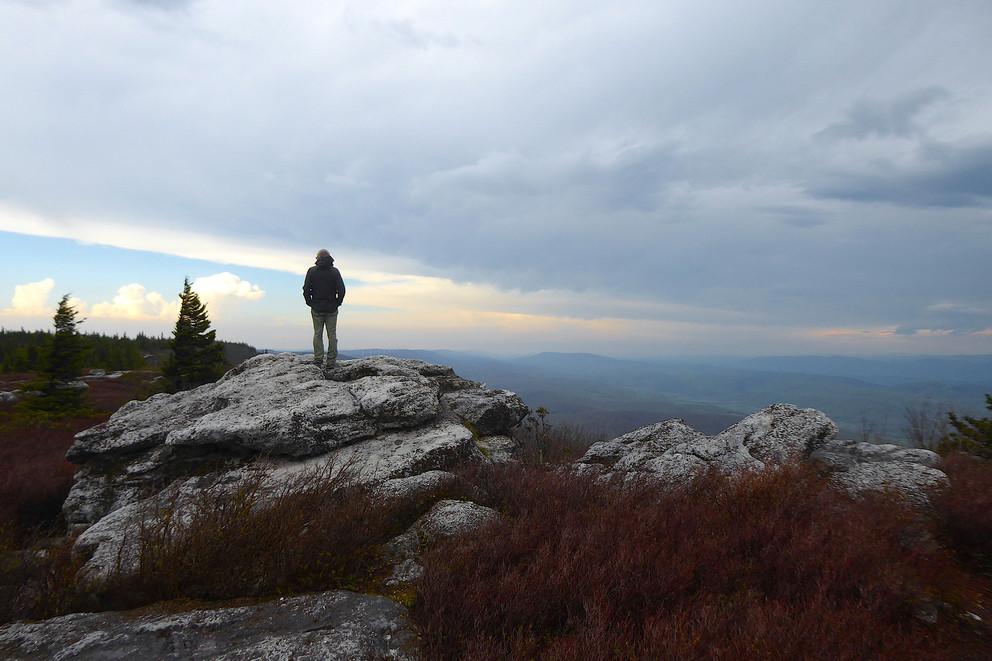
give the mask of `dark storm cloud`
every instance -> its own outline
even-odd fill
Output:
[[[992,200],[992,141],[978,144],[962,145],[931,143],[920,146],[912,163],[898,164],[884,161],[873,163],[870,168],[827,176],[820,182],[811,186],[810,191],[814,196],[865,202],[886,202],[901,205],[928,207],[972,207],[987,208]]]
[[[192,3],[65,0],[59,13],[0,3],[0,98],[19,100],[0,107],[0,202],[49,215],[114,219],[139,227],[205,231],[251,241],[309,245],[317,235],[335,251],[358,250],[415,259],[426,273],[528,291],[556,288],[727,311],[770,326],[818,324],[933,328],[919,311],[939,300],[988,301],[992,151],[992,87],[984,63],[992,57],[988,3],[873,2],[797,3],[777,0],[721,3],[566,0],[543,3],[345,3],[195,2],[195,12],[140,11],[147,20],[122,21],[117,8],[184,8]],[[598,311],[580,305],[572,313],[586,317]]]

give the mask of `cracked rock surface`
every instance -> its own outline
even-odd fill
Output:
[[[248,467],[267,466],[274,487],[324,463],[347,467],[357,480],[397,493],[422,490],[450,477],[446,471],[461,462],[494,460],[479,450],[491,435],[505,449],[505,438],[529,411],[517,395],[460,378],[449,368],[420,361],[379,356],[341,362],[326,373],[303,357],[292,354],[268,354],[252,357],[214,383],[174,395],[162,394],[126,404],[106,422],[79,433],[67,457],[81,466],[63,508],[67,521],[83,531],[75,548],[87,562],[84,574],[94,579],[108,576],[118,559],[128,560],[127,531],[142,511],[208,484],[239,483]],[[508,449],[495,460],[512,459]]]
[[[890,444],[877,444],[848,440],[830,440],[823,444],[809,456],[811,460],[817,462],[832,471],[834,481],[846,488],[850,493],[857,494],[872,491],[893,491],[901,494],[918,506],[929,506],[929,495],[933,489],[948,485],[948,477],[939,469],[941,460],[935,452],[923,449],[905,448]]]
[[[597,473],[607,479],[617,477],[626,480],[646,478],[671,482],[686,480],[700,470],[715,469],[728,474],[778,465],[791,460],[811,461],[831,472],[833,481],[855,495],[869,491],[895,491],[915,504],[926,505],[930,489],[947,483],[946,475],[939,470],[940,457],[931,451],[835,439],[837,427],[825,414],[814,409],[803,409],[787,404],[774,404],[751,415],[716,436],[705,436],[677,418],[647,426],[614,439],[594,444],[573,466],[577,471]]]
[[[406,608],[388,598],[343,591],[329,592],[279,599],[248,606],[156,615],[138,615],[126,612],[84,613],[68,615],[35,623],[16,623],[0,628],[0,659],[41,659],[103,660],[108,659],[215,659],[219,660],[278,659],[411,659],[415,635],[406,618]]]

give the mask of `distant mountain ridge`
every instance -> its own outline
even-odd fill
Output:
[[[844,434],[855,439],[868,433],[897,442],[902,437],[905,406],[926,401],[966,413],[980,413],[985,392],[992,392],[992,356],[936,356],[893,358],[807,357],[647,359],[623,359],[594,354],[546,352],[515,358],[498,358],[461,351],[372,348],[345,352],[356,357],[382,354],[450,365],[465,377],[518,392],[529,405],[549,407],[555,421],[577,424],[610,437],[669,417],[680,417],[705,433],[718,433],[755,409],[783,401],[824,411],[836,421]]]

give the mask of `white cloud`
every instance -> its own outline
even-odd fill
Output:
[[[260,300],[266,293],[257,285],[245,280],[230,272],[222,272],[213,275],[196,278],[192,284],[192,289],[205,301],[210,301],[225,297],[230,297],[249,300]]]
[[[26,316],[34,316],[49,315],[54,313],[54,306],[50,304],[50,297],[55,285],[55,280],[49,277],[37,282],[16,285],[10,307],[3,310],[4,313]]]
[[[112,300],[94,304],[89,311],[90,317],[112,319],[174,321],[178,316],[180,305],[179,298],[167,299],[158,291],[148,291],[146,287],[139,283],[130,283],[120,287]],[[222,272],[215,274],[195,278],[191,286],[204,302],[209,303],[227,299],[258,300],[266,294],[259,286],[251,283],[230,272]],[[79,305],[86,306],[80,300]]]
[[[137,282],[121,286],[112,301],[94,304],[89,313],[92,318],[111,318],[137,320],[164,320],[173,319],[178,316],[179,300],[168,301],[158,292],[147,292],[145,287]]]

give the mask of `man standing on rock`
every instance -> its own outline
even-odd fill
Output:
[[[303,293],[306,303],[311,309],[314,332],[313,340],[314,364],[321,365],[324,361],[323,333],[325,326],[328,339],[327,362],[325,366],[329,368],[334,367],[337,356],[337,344],[336,329],[338,308],[343,302],[346,290],[341,274],[333,264],[334,260],[326,249],[320,249],[316,255],[316,264],[308,270],[303,287]]]

